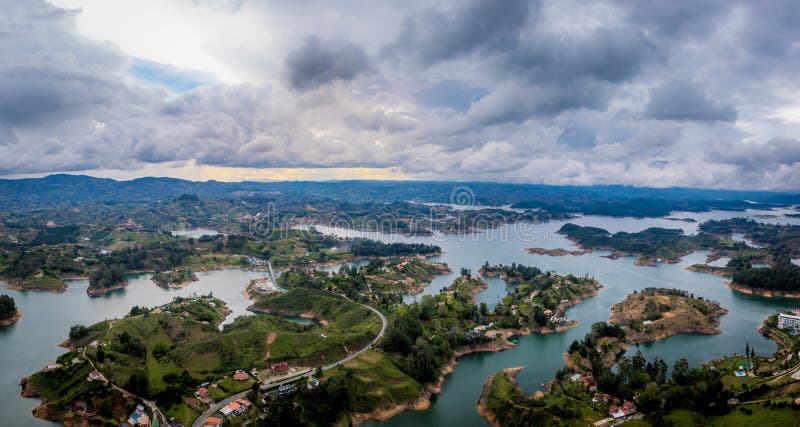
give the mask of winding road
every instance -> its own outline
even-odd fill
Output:
[[[382,324],[381,329],[375,338],[366,346],[354,353],[340,360],[320,368],[324,371],[327,371],[352,360],[374,347],[378,340],[383,336],[388,325],[388,320],[380,311],[370,306],[355,302],[358,304],[370,310],[380,317]],[[248,390],[235,394],[213,405],[194,421],[191,427],[202,427],[207,418],[220,410],[225,406],[239,398],[244,398],[251,390]],[[301,379],[309,377],[313,375],[315,369],[310,369],[292,377],[274,382],[269,382],[261,385],[261,391],[266,390],[292,383]],[[352,302],[354,301],[341,294],[335,294]]]

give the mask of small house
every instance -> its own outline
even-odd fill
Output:
[[[46,364],[44,370],[43,368],[43,372],[48,372],[59,369],[63,366],[61,364],[53,362],[54,363],[48,363]]]
[[[203,423],[202,427],[221,427],[223,424],[223,419],[216,417],[208,417],[204,423]]]
[[[289,364],[286,362],[279,362],[281,363],[277,363],[270,365],[270,369],[275,372],[284,373],[289,371]]]
[[[233,379],[238,382],[241,382],[246,381],[249,379],[249,375],[245,372],[241,370],[237,370],[233,375]]]
[[[101,381],[105,381],[105,376],[104,378],[103,374],[96,370],[93,370],[88,374],[87,379],[88,382]]]
[[[195,393],[195,397],[199,398],[200,399],[209,399],[210,397],[210,393],[208,389],[204,387],[200,387]]]

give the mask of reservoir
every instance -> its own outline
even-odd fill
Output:
[[[565,333],[520,337],[517,347],[504,352],[473,354],[460,358],[458,368],[447,379],[440,394],[427,411],[407,411],[385,422],[368,424],[375,426],[432,426],[437,425],[488,426],[487,422],[477,414],[475,407],[483,382],[491,375],[504,368],[518,366],[527,367],[517,378],[525,392],[532,392],[551,379],[563,363],[562,354],[573,340],[582,339],[592,323],[609,319],[610,307],[632,291],[654,286],[679,288],[718,302],[731,312],[721,318],[719,335],[680,335],[639,347],[648,359],[658,356],[666,359],[670,366],[683,356],[693,365],[735,352],[743,353],[746,342],[761,355],[771,354],[777,347],[773,342],[762,337],[757,330],[763,319],[780,308],[800,307],[800,300],[767,299],[733,292],[725,285],[722,277],[684,270],[685,266],[705,262],[706,252],[695,252],[676,264],[660,264],[655,267],[634,266],[634,258],[607,259],[605,250],[583,255],[556,257],[528,254],[521,249],[527,247],[570,248],[575,246],[556,232],[566,220],[539,224],[518,223],[483,232],[455,235],[409,236],[351,231],[318,226],[319,231],[330,234],[365,237],[386,241],[429,243],[441,246],[444,253],[429,260],[447,263],[455,273],[465,266],[475,274],[484,262],[531,265],[561,274],[592,275],[605,286],[597,296],[569,309],[566,314],[581,323]],[[225,322],[245,313],[249,302],[241,293],[250,280],[263,277],[264,273],[233,269],[197,273],[199,280],[181,289],[162,289],[151,282],[149,275],[130,276],[128,287],[99,298],[88,298],[85,292],[89,282],[82,280],[69,281],[67,292],[60,294],[3,290],[13,297],[25,314],[16,325],[0,329],[0,413],[19,426],[42,426],[55,424],[34,418],[29,412],[40,401],[20,398],[18,380],[40,369],[65,351],[56,345],[66,339],[70,327],[76,324],[90,325],[101,320],[124,316],[135,305],[151,307],[169,302],[176,296],[213,293],[215,297],[225,300],[234,313]],[[648,227],[681,228],[688,233],[696,233],[698,224],[661,218],[617,218],[586,216],[568,222],[601,227],[611,231],[639,231]],[[760,221],[793,222],[798,219],[783,217],[759,218],[752,213],[715,211],[707,213],[675,213],[671,217],[704,219],[749,216]],[[477,295],[478,300],[493,305],[509,286],[499,278],[486,278],[491,287]],[[432,294],[449,285],[458,273],[436,277],[423,293]],[[414,295],[404,297],[410,302],[422,296]]]

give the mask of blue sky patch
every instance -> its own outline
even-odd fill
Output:
[[[208,83],[214,83],[214,79],[209,75],[201,72],[181,70],[168,65],[142,59],[134,58],[133,64],[129,69],[129,73],[135,78],[160,85],[176,92],[183,92]]]

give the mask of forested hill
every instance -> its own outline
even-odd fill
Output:
[[[674,210],[702,211],[713,208],[742,209],[754,206],[750,202],[774,205],[800,204],[800,194],[750,191],[706,190],[679,188],[660,189],[624,186],[559,186],[489,183],[469,183],[412,181],[242,182],[228,183],[215,181],[197,182],[171,178],[150,177],[124,181],[78,175],[59,174],[41,178],[0,180],[0,203],[8,209],[17,209],[98,203],[137,201],[144,202],[173,199],[183,194],[195,194],[203,198],[220,198],[275,197],[305,199],[329,199],[355,203],[405,200],[494,206],[510,204],[522,208],[541,208],[551,212],[576,212],[613,215],[660,216]]]

